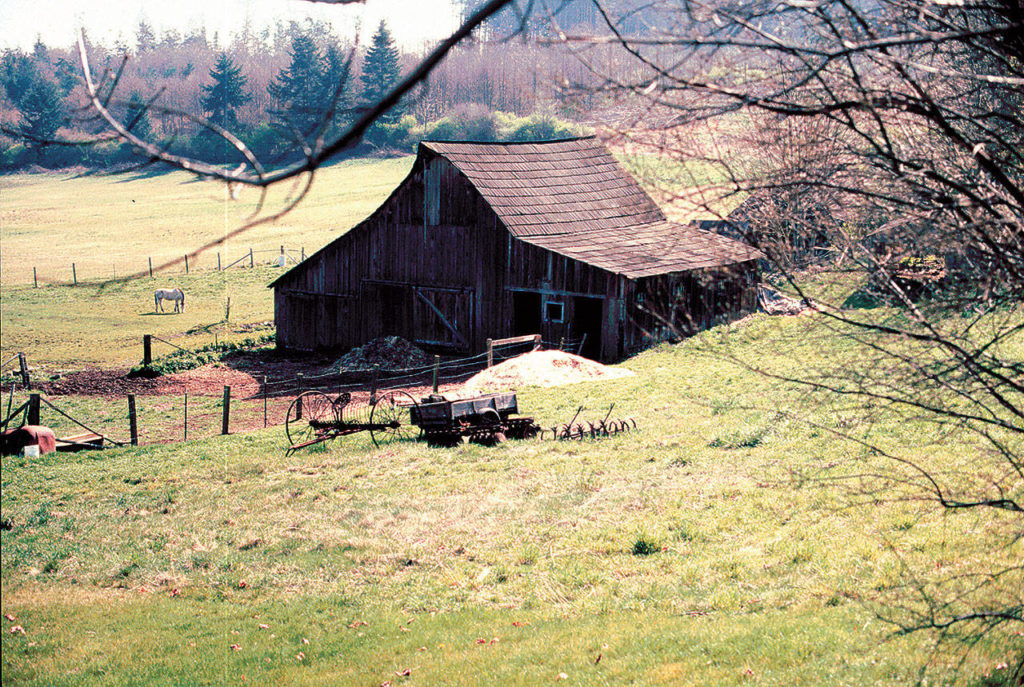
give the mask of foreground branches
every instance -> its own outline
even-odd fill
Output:
[[[691,191],[675,198],[718,220],[707,225],[761,247],[769,279],[811,304],[805,336],[809,346],[819,335],[842,341],[850,354],[837,360],[735,361],[803,391],[789,412],[853,442],[846,479],[858,503],[900,498],[931,504],[940,514],[967,513],[985,523],[982,542],[992,550],[1020,546],[1024,523],[1024,119],[1024,8],[1009,0],[964,5],[908,0],[813,2],[731,2],[651,3],[641,12],[651,30],[637,30],[628,17],[601,0],[593,0],[603,20],[601,32],[560,36],[599,74],[604,50],[615,50],[635,68],[605,72],[601,95],[646,104],[622,136],[639,150],[676,160]],[[986,566],[983,554],[968,564],[921,573],[920,562],[908,563],[904,584],[878,607],[902,631],[929,630],[941,637],[977,637],[1022,624],[1022,567]],[[871,430],[883,415],[922,429],[923,446]],[[956,458],[943,452],[945,438],[969,439],[975,454]],[[821,420],[825,412],[843,413],[847,424],[839,426]],[[802,480],[837,479],[827,471]]]

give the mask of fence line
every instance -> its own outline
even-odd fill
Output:
[[[158,274],[154,273],[152,255],[144,258],[147,262],[142,264],[137,271],[130,266],[137,258],[122,260],[116,263],[106,263],[111,266],[109,274],[98,277],[90,277],[83,273],[88,267],[83,268],[81,255],[76,261],[71,261],[69,265],[71,280],[66,279],[68,273],[56,268],[57,276],[48,277],[33,265],[31,280],[17,286],[39,288],[40,282],[44,285],[61,286],[76,286],[90,284],[99,284],[118,279],[118,272],[122,276],[136,272],[149,275],[149,278],[158,278]],[[224,271],[246,260],[245,267],[254,267],[258,265],[275,265],[281,267],[299,264],[306,256],[304,247],[297,248],[288,248],[282,246],[278,249],[260,249],[250,248],[239,258],[222,267],[222,255],[220,251],[216,251],[216,266],[208,266],[200,267],[200,256],[184,254],[181,267],[175,274],[189,274],[198,271]],[[256,258],[268,254],[279,256],[278,259],[270,259]],[[170,275],[170,269],[164,269],[161,273]],[[96,271],[105,269],[97,266]],[[205,262],[212,262],[212,257]]]

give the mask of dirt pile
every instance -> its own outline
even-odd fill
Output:
[[[580,356],[555,350],[526,353],[489,368],[470,378],[464,385],[464,393],[471,395],[502,390],[512,390],[527,386],[556,386],[585,381],[602,380],[633,376],[633,372],[620,368],[612,368]]]
[[[389,336],[372,340],[360,347],[355,348],[340,358],[338,362],[339,371],[365,370],[370,369],[377,365],[383,370],[394,370],[421,367],[427,366],[433,362],[433,358],[408,341],[396,336]]]

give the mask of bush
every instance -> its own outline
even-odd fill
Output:
[[[632,549],[632,555],[637,556],[647,556],[655,553],[660,552],[661,548],[660,544],[652,539],[647,538],[645,535],[641,535],[634,543]]]
[[[364,136],[364,142],[384,151],[395,150],[407,150],[412,146],[414,137],[412,132],[417,128],[418,123],[414,116],[406,115],[394,123],[383,123],[379,121],[368,130]]]

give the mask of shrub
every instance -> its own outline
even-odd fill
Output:
[[[631,553],[635,556],[647,556],[659,552],[661,548],[660,544],[656,541],[645,536],[646,535],[642,535],[634,542]]]

